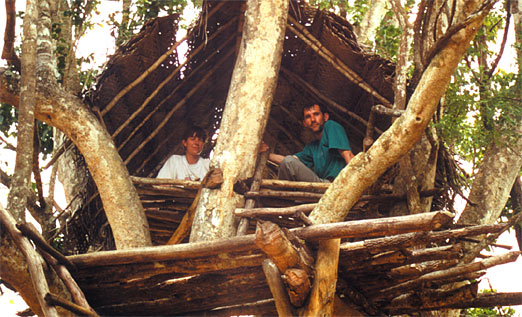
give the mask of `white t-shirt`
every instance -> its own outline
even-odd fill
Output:
[[[210,164],[210,159],[200,157],[195,164],[189,164],[186,159],[186,155],[172,155],[165,163],[158,173],[157,178],[183,179],[188,180],[202,180],[208,171]]]

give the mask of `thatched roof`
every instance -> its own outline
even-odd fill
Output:
[[[179,39],[175,39],[177,16],[168,16],[149,21],[140,33],[115,53],[97,83],[96,90],[91,93],[91,103],[101,111],[104,123],[111,134],[120,129],[114,139],[131,175],[153,177],[169,155],[182,150],[179,146],[184,128],[191,123],[202,126],[211,134],[218,128],[241,36],[243,1],[208,2],[204,15],[191,30],[188,40],[188,61],[180,73],[173,73],[179,65],[180,57],[173,53],[142,81],[122,96],[114,105],[108,106],[115,97],[142,74]],[[373,96],[348,79],[304,42],[291,32],[287,31],[279,80],[266,133],[277,141],[280,154],[299,151],[304,141],[300,117],[302,113],[302,106],[317,102],[327,105],[334,118],[344,126],[357,153],[361,150],[366,127],[363,121],[368,119],[371,107],[380,102]],[[393,100],[392,85],[393,65],[380,57],[366,53],[358,46],[350,24],[334,14],[309,8],[302,3],[292,1],[290,12],[322,45],[336,56],[339,61],[347,65],[378,93],[389,100]],[[390,120],[382,116],[378,121],[377,128],[385,130]],[[337,104],[339,108],[331,107],[321,96]],[[347,110],[364,119],[360,120],[349,115]]]

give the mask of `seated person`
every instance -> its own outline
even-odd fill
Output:
[[[202,180],[209,170],[210,159],[201,157],[200,155],[206,138],[206,133],[201,127],[193,126],[187,129],[182,137],[182,143],[185,149],[185,155],[172,155],[165,163],[158,173],[157,178],[165,178],[191,180]]]
[[[278,178],[284,180],[314,182],[332,182],[339,173],[349,162],[354,157],[344,128],[338,123],[329,119],[329,113],[320,105],[319,104],[308,105],[303,108],[303,125],[312,131],[315,137],[315,140],[305,145],[304,149],[300,152],[293,155],[283,156],[278,154],[270,153],[268,159],[273,162],[279,164]],[[263,142],[260,149],[261,152],[268,150],[268,146]]]

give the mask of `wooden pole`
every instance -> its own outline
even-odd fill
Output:
[[[69,256],[67,258],[76,265],[84,267],[157,261],[195,257],[230,252],[238,252],[256,249],[255,240],[255,235],[251,234],[231,238],[227,238],[214,241],[174,245],[137,248],[126,250],[104,251],[93,253]],[[445,212],[432,212],[406,216],[344,222],[332,224],[314,225],[303,228],[296,228],[289,230],[300,239],[314,241],[333,238],[354,238],[384,236],[407,232],[438,229],[452,219],[452,214]]]
[[[251,192],[255,192],[259,191],[261,182],[266,164],[268,157],[269,151],[265,151],[259,155],[257,164],[256,169],[254,173],[253,180],[250,190]],[[242,235],[246,234],[248,229],[249,219],[244,217],[240,221],[236,235]],[[256,200],[250,197],[245,203],[245,208],[247,209],[255,207]]]
[[[280,276],[281,274],[276,265],[270,259],[266,259],[263,263],[263,270],[265,274],[270,290],[275,301],[277,311],[279,316],[294,316],[289,299],[284,287]]]

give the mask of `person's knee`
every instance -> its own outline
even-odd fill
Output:
[[[296,162],[297,158],[291,155],[287,155],[280,164],[279,167],[279,168],[283,168],[288,169],[288,167],[293,166]]]

